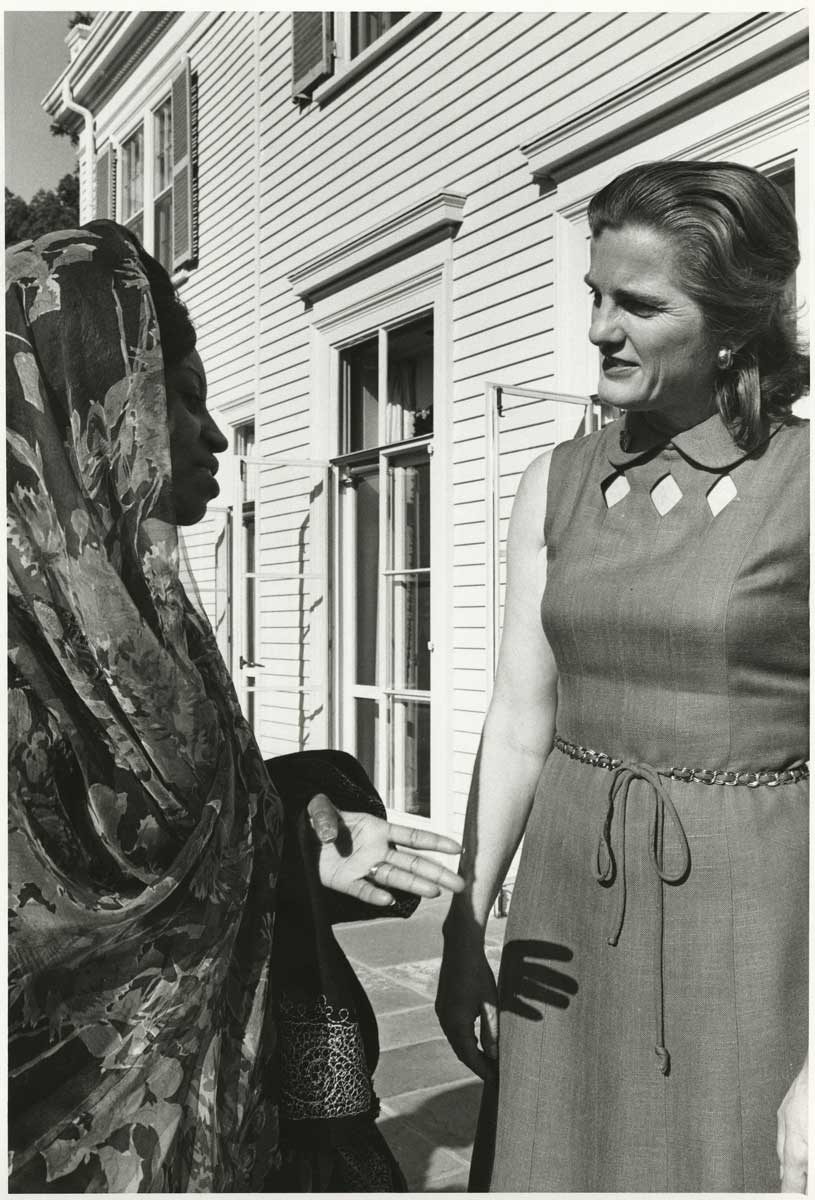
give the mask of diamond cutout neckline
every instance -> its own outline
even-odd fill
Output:
[[[683,494],[672,474],[668,473],[656,482],[650,490],[650,497],[653,504],[660,516],[665,516],[682,499]]]
[[[717,516],[738,494],[736,486],[732,478],[728,473],[717,479],[707,493],[706,497],[708,505],[713,516]]]
[[[602,485],[603,496],[608,509],[612,508],[626,497],[631,490],[631,486],[623,473],[617,473]]]

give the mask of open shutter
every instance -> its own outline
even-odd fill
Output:
[[[196,116],[189,60],[185,61],[172,79],[171,92],[173,147],[172,189],[173,199],[173,270],[195,264],[198,255],[196,198],[197,192]]]
[[[112,147],[109,143],[97,156],[95,167],[95,218],[100,219],[115,219],[115,154]]]
[[[332,73],[334,56],[333,29],[333,13],[327,12],[298,11],[292,13],[292,81],[293,99],[298,100],[307,100],[315,86]]]

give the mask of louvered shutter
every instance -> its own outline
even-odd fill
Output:
[[[292,79],[293,99],[298,100],[307,99],[315,86],[332,73],[334,55],[332,13],[322,12],[301,11],[292,13]]]
[[[197,114],[194,110],[194,90],[188,59],[172,78],[171,95],[173,146],[172,188],[173,202],[173,270],[195,264],[198,255],[196,198],[197,194],[197,156],[196,152]]]
[[[115,219],[115,155],[112,147],[108,144],[97,156],[95,167],[95,217],[101,219]]]

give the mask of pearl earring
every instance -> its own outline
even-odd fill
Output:
[[[719,370],[727,370],[732,366],[733,360],[733,352],[731,348],[727,347],[722,347],[717,354],[717,365]]]

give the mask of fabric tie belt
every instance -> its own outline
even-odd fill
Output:
[[[688,877],[691,864],[690,851],[685,831],[670,795],[662,783],[663,779],[723,786],[778,786],[808,778],[808,767],[804,765],[781,770],[765,770],[754,772],[680,768],[658,769],[646,763],[629,762],[571,743],[556,734],[555,746],[560,752],[577,761],[611,771],[612,777],[607,796],[606,811],[592,866],[595,878],[602,886],[611,887],[619,875],[620,886],[615,920],[607,939],[609,945],[616,947],[624,924],[627,895],[625,856],[626,832],[626,813],[630,787],[636,779],[649,785],[653,801],[648,833],[648,846],[655,887],[655,909],[656,931],[654,949],[656,1053],[659,1069],[666,1076],[670,1069],[670,1056],[664,1042],[664,884],[680,884]],[[666,821],[671,822],[678,839],[677,864],[673,870],[665,869],[664,838]],[[619,862],[615,861],[611,839],[615,815],[619,826]]]

